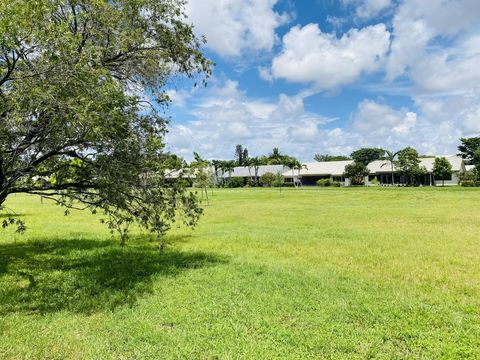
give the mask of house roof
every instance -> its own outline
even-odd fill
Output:
[[[351,160],[347,160],[345,161],[317,162],[313,162],[303,163],[307,167],[301,169],[299,173],[298,170],[293,171],[295,176],[319,176],[326,175],[341,176],[344,172],[345,166],[354,162]],[[283,175],[287,177],[292,177],[292,170],[287,170]]]
[[[268,172],[275,173],[282,173],[289,169],[282,165],[262,165],[258,167],[258,172],[257,174],[259,177]],[[243,166],[245,167],[235,167],[231,175],[233,177],[255,177],[255,171],[254,167],[250,167]],[[228,172],[225,172],[221,177],[229,177]]]
[[[382,173],[391,172],[391,166],[389,161],[383,160],[378,160],[369,164],[368,167],[372,174],[378,173]],[[452,166],[452,171],[463,171],[463,158],[456,156],[445,156]],[[430,158],[420,158],[420,166],[424,166],[428,172],[432,172],[434,164],[435,157]],[[394,167],[395,171],[396,169],[395,165]]]

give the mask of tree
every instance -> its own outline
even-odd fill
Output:
[[[284,184],[284,176],[280,173],[276,173],[274,176],[273,186],[279,188],[280,194],[282,193],[282,188]]]
[[[364,178],[369,175],[370,172],[367,166],[362,162],[354,162],[345,166],[344,175],[345,179],[346,178],[352,179],[351,180],[352,185],[362,185],[366,184]]]
[[[321,154],[315,154],[314,156],[314,160],[318,162],[322,162],[341,161],[350,160],[350,157],[341,155],[337,155]]]
[[[202,200],[205,193],[205,197],[207,204],[209,204],[208,193],[207,188],[213,185],[211,179],[212,175],[209,169],[209,162],[201,158],[201,157],[198,153],[194,152],[194,161],[190,165],[191,173],[195,178],[195,185],[200,188]]]
[[[261,176],[261,180],[262,184],[268,186],[268,187],[272,187],[275,181],[275,175],[271,172],[266,172]]]
[[[266,165],[281,165],[285,163],[286,159],[291,158],[287,155],[283,155],[277,147],[273,148],[271,153],[266,157],[262,157],[265,159]]]
[[[222,165],[223,165],[223,171],[228,173],[228,180],[230,181],[232,174],[233,173],[236,166],[236,161],[232,160],[227,160],[229,161],[224,161]]]
[[[212,160],[211,163],[213,167],[214,171],[214,181],[215,185],[218,185],[219,183],[218,177],[219,179],[218,172],[221,171],[222,171],[222,160]]]
[[[235,150],[235,159],[236,163],[238,166],[242,166],[243,162],[243,146],[239,144],[237,144]]]
[[[235,149],[235,159],[237,166],[247,166],[249,157],[248,154],[248,149],[243,147],[242,145],[238,144]]]
[[[442,180],[442,186],[444,186],[444,181],[451,178],[452,172],[452,166],[450,162],[444,157],[439,157],[435,159],[433,167],[433,174],[435,179]]]
[[[376,160],[379,160],[383,158],[385,152],[386,151],[380,148],[362,148],[360,149],[355,151],[351,154],[351,158],[356,162],[359,162],[364,164],[367,165]]]
[[[135,222],[161,237],[180,213],[188,226],[194,226],[201,213],[196,197],[174,180],[166,187],[164,174],[167,165],[163,139],[166,131],[166,123],[157,110],[169,103],[164,86],[172,76],[184,75],[192,78],[201,73],[209,76],[212,63],[204,57],[200,50],[202,43],[194,34],[183,13],[183,0],[141,0],[93,1],[39,0],[0,1],[0,208],[10,194],[25,193],[48,198],[67,208],[87,209],[93,212],[102,211],[109,228],[120,232],[123,245],[127,237],[128,225]],[[23,229],[21,221],[17,220],[18,229]]]
[[[286,157],[288,158],[284,159],[283,165],[289,168],[292,172],[292,176],[295,188],[296,186],[297,188],[297,183],[294,172],[296,169],[298,172],[298,179],[300,176],[300,170],[305,168],[306,170],[306,166],[296,159],[292,157]]]
[[[391,171],[392,185],[396,184],[395,183],[395,169],[396,159],[399,153],[398,151],[396,152],[385,150],[385,153],[384,160],[388,160],[380,166],[382,167],[386,166],[390,166]]]
[[[262,163],[261,159],[257,157],[254,157],[249,159],[249,165],[247,166],[255,168],[254,169],[254,181],[258,186],[258,174],[259,168],[262,164]]]
[[[242,158],[242,166],[248,166],[249,155],[248,150],[247,148],[244,148]]]
[[[479,151],[480,151],[480,137],[474,137],[470,138],[462,138],[460,139],[461,143],[462,144],[457,147],[460,152],[458,155],[460,156],[468,162],[472,164],[474,164],[475,153]]]
[[[421,163],[419,157],[417,150],[411,147],[407,147],[402,150],[398,152],[398,160],[397,162],[400,173],[402,173],[407,180],[407,184],[413,184],[415,179],[419,176],[426,174],[426,169],[420,166]]]

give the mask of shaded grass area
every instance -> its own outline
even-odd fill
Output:
[[[0,289],[0,316],[13,312],[42,313],[65,311],[88,313],[98,311],[111,310],[120,305],[132,306],[138,297],[151,292],[152,278],[158,276],[174,277],[184,270],[197,268],[214,264],[220,261],[218,257],[198,252],[187,252],[171,251],[160,255],[151,245],[133,245],[127,248],[120,248],[117,241],[101,241],[74,238],[69,240],[57,239],[36,240],[32,242],[0,245],[0,275],[2,282],[8,284]]]
[[[475,359],[480,357],[480,196],[478,189],[287,189],[281,195],[275,189],[243,189],[215,191],[201,224],[194,232],[177,227],[167,239],[169,245],[165,253],[159,254],[155,243],[138,232],[124,249],[91,215],[78,213],[63,218],[61,209],[27,197],[12,197],[8,205],[24,215],[29,231],[23,237],[8,231],[0,234],[0,359],[97,359],[258,358],[299,359],[312,358],[357,359],[374,358]]]

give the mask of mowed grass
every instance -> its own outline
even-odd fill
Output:
[[[215,190],[198,228],[192,231],[176,227],[167,238],[168,248],[162,255],[157,252],[157,244],[137,231],[124,249],[120,247],[118,239],[112,239],[97,217],[78,211],[65,218],[61,208],[28,196],[15,196],[7,204],[22,215],[29,229],[25,235],[14,234],[13,229],[0,232],[0,359],[293,359],[317,358],[344,359],[399,359],[480,358],[480,190],[458,188],[394,188],[312,189],[294,190],[255,189]]]

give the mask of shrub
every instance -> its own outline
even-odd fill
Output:
[[[226,187],[231,188],[239,188],[244,186],[245,184],[245,182],[243,178],[241,177],[233,177],[229,179],[228,179],[225,185]]]
[[[260,179],[261,183],[265,186],[272,187],[275,181],[275,174],[274,174],[270,172],[266,172],[266,173],[262,175]]]
[[[331,186],[333,181],[329,178],[324,178],[326,179],[321,179],[317,181],[317,185],[321,187],[329,187]]]
[[[480,186],[480,181],[478,177],[475,172],[469,172],[461,175],[460,178],[459,184],[464,187],[473,187]]]
[[[353,178],[351,181],[351,185],[356,186],[364,186],[365,184],[365,182],[363,178]]]
[[[374,177],[371,181],[370,183],[373,185],[379,185],[380,183],[380,181],[376,178],[378,177]]]
[[[333,180],[329,178],[325,178],[327,179],[321,179],[317,181],[317,186],[324,187],[340,187],[341,185],[341,183]]]

